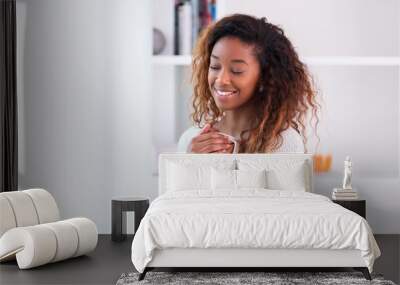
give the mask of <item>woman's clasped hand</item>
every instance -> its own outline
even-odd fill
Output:
[[[193,153],[233,153],[234,144],[226,135],[222,134],[217,130],[209,123],[204,126],[204,127],[200,133],[192,139],[190,147],[190,151]]]

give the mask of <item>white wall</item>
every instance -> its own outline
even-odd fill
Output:
[[[20,155],[19,178],[20,188],[42,187],[48,190],[55,196],[63,217],[85,216],[95,221],[100,233],[110,233],[111,197],[118,195],[138,196],[143,195],[153,198],[156,194],[156,179],[151,175],[150,164],[151,148],[149,84],[150,76],[151,36],[150,7],[147,1],[108,0],[17,0],[18,40],[18,81]]]

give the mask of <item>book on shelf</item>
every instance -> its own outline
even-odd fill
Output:
[[[192,7],[190,3],[188,2],[184,2],[183,5],[178,6],[178,18],[179,16],[178,24],[179,22],[178,29],[179,41],[178,50],[179,54],[184,55],[186,55],[191,54],[192,46]]]
[[[356,200],[360,197],[358,197],[358,193],[354,191],[342,192],[335,192],[335,190],[332,194],[332,199],[337,200]]]
[[[334,188],[332,194],[332,199],[337,200],[356,200],[360,197],[358,197],[358,192],[354,189],[350,189]]]
[[[216,20],[216,0],[175,0],[174,13],[174,55],[187,55],[191,53],[200,32],[207,26]]]
[[[358,192],[354,189],[346,189],[338,188],[334,188],[333,191],[335,193],[344,193],[342,194],[349,193],[356,193]]]
[[[360,198],[356,197],[338,197],[332,196],[332,199],[335,200],[347,200],[345,201],[357,200]]]
[[[341,196],[353,196],[357,195],[357,192],[344,192],[346,193],[333,192],[334,195]]]

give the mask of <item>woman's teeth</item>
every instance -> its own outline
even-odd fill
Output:
[[[217,95],[222,96],[229,96],[237,94],[237,91],[227,91],[215,90],[217,94]]]

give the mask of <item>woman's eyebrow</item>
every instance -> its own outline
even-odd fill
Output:
[[[231,62],[236,63],[242,63],[247,65],[249,64],[245,61],[241,59],[234,59],[232,60],[231,61]]]
[[[231,61],[231,62],[236,63],[242,63],[248,65],[248,64],[245,60],[239,59],[234,59],[232,60]],[[219,60],[219,57],[213,54],[211,54],[211,57],[216,59]]]
[[[234,63],[242,63],[248,65],[249,65],[245,60],[241,59],[232,59],[231,62]],[[213,54],[211,54],[211,57],[219,60],[219,57]]]

